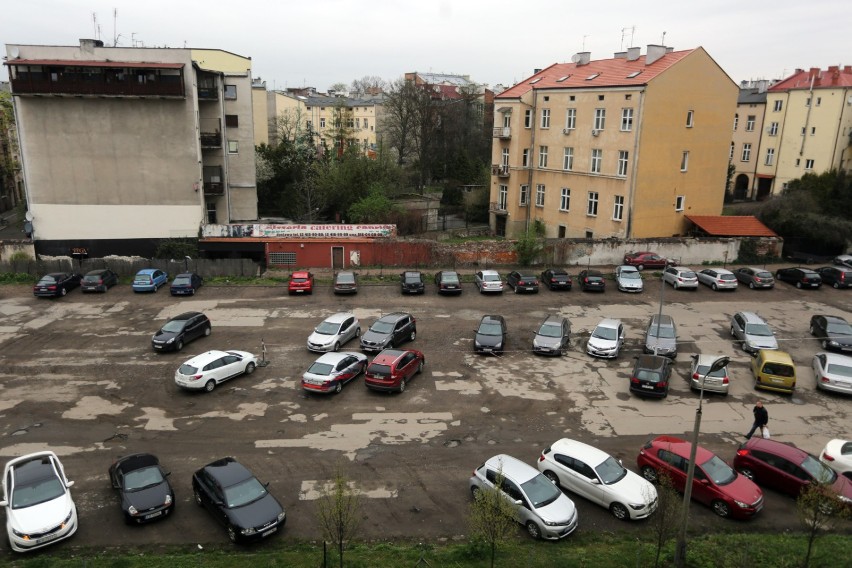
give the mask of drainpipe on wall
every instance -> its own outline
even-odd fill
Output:
[[[537,106],[537,91],[533,86],[533,97],[531,123],[530,158],[528,177],[527,199],[525,221],[525,235],[529,235],[532,204],[533,171],[535,160],[535,152],[534,154],[537,113],[536,115]]]
[[[808,93],[809,99],[808,110],[807,108],[806,119],[799,154],[800,158],[803,154],[806,139],[808,135],[808,131],[809,121],[811,113],[812,108],[814,104],[813,95],[813,89],[815,77],[816,75],[812,73],[811,78],[810,87]]]
[[[634,158],[631,168],[631,176],[630,185],[628,189],[627,218],[626,229],[624,238],[629,239],[633,237],[632,232],[632,222],[635,194],[638,164],[639,164],[639,156],[640,140],[642,132],[642,121],[644,102],[644,97],[645,89],[639,90],[639,103],[634,124],[636,131],[633,150]]]

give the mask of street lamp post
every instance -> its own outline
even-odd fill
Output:
[[[679,568],[683,568],[686,564],[686,535],[695,469],[695,463],[702,412],[702,408],[704,384],[707,376],[712,374],[727,366],[729,362],[729,357],[720,357],[714,361],[701,379],[699,394],[699,404],[696,412],[689,459],[682,511],[682,519],[675,552],[675,565]]]

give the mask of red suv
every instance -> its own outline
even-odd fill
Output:
[[[773,440],[754,437],[741,444],[734,459],[734,467],[745,476],[766,487],[797,497],[803,488],[811,482],[823,482],[831,484],[834,491],[846,501],[852,503],[852,481],[838,474],[810,454],[792,445]]]
[[[289,283],[288,290],[290,295],[295,294],[312,294],[314,280],[313,273],[306,271],[297,271],[292,274]]]
[[[421,373],[425,363],[425,358],[422,352],[414,350],[385,349],[376,356],[367,368],[365,378],[365,385],[372,390],[404,392],[407,381],[412,379],[415,374]]]
[[[762,509],[764,500],[761,489],[752,481],[743,475],[739,475],[735,470],[713,453],[699,446],[696,453],[696,463],[691,498],[711,507],[718,516],[745,519],[751,518]],[[685,489],[687,472],[691,447],[691,443],[673,436],[660,436],[647,442],[638,455],[637,464],[645,478],[652,482],[656,482],[661,474],[668,474],[672,480],[674,488],[681,492]]]
[[[664,268],[670,263],[667,259],[662,257],[655,253],[645,251],[641,252],[625,253],[623,260],[623,264],[627,265],[636,266],[639,270],[643,270],[645,268]]]

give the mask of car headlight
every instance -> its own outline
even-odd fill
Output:
[[[251,527],[249,528],[245,528],[240,531],[242,535],[247,536],[254,534],[257,532],[255,528]]]
[[[173,337],[166,341],[167,344],[170,344],[174,342],[175,338]]]
[[[544,520],[543,521],[546,526],[560,526],[566,524],[565,522],[548,521]]]
[[[283,521],[286,517],[286,513],[287,512],[283,511],[277,515],[277,520],[279,523]]]
[[[13,534],[16,536],[21,538],[25,540],[29,540],[29,535],[25,533],[23,533],[14,529],[12,529]]]
[[[171,505],[173,500],[171,495],[170,494],[166,496],[164,503],[165,506]]]
[[[480,342],[476,341],[475,342],[475,347],[480,348],[482,347],[482,344]]]
[[[746,503],[736,500],[734,500],[734,503],[739,507],[744,509],[747,508],[751,508],[749,507],[751,506]]]
[[[837,347],[839,346],[839,343],[837,341],[831,340],[827,343],[832,346]]]
[[[641,504],[628,504],[631,509],[639,511],[646,507],[647,505],[643,503],[639,503]]]
[[[134,516],[138,514],[138,510],[132,505],[130,505],[127,510],[129,514]]]

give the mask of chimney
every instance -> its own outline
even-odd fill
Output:
[[[844,66],[843,71],[844,74],[852,74],[852,66],[848,65],[846,66]]]
[[[577,66],[587,65],[590,61],[590,52],[577,52],[572,58],[572,62],[576,63]]]
[[[757,86],[758,90],[758,93],[763,93],[767,91],[769,85],[769,81],[764,79],[765,80],[760,80],[756,81]]]
[[[623,52],[615,52],[613,58],[616,59],[626,59],[627,57],[627,52],[621,51]]]
[[[540,73],[542,70],[542,68],[538,68],[534,69],[534,75]]]
[[[637,60],[640,56],[641,48],[639,47],[629,47],[627,53],[627,61],[633,61]]]
[[[666,53],[672,53],[674,51],[674,47],[666,47]]]
[[[95,39],[79,39],[81,50],[88,53],[93,53],[95,47],[103,47],[103,41]]]
[[[819,67],[812,67],[809,71],[809,75],[808,79],[811,81],[814,86],[820,85],[821,75],[821,71]]]
[[[661,58],[666,54],[666,47],[661,45],[648,44],[647,48],[645,64],[647,66],[652,64]]]

